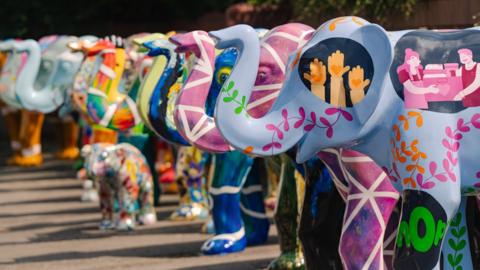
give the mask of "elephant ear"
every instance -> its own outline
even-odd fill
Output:
[[[388,76],[393,57],[393,51],[388,34],[383,28],[375,24],[371,24],[360,27],[359,29],[352,33],[351,38],[360,42],[368,52],[373,61],[374,73],[372,81],[367,94],[363,100],[353,106],[355,113],[360,124],[364,124],[371,116],[378,106],[380,101],[384,86],[389,76]]]

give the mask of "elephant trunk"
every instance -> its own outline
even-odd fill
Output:
[[[248,101],[251,95],[257,74],[258,68],[260,49],[258,37],[254,29],[245,25],[238,25],[226,29],[208,33],[213,37],[219,40],[216,47],[220,49],[234,46],[239,52],[238,59],[218,98],[216,106],[216,124],[221,135],[237,150],[247,154],[262,156],[275,155],[287,150],[297,143],[303,136],[305,130],[301,127],[305,121],[305,110],[301,108],[295,108],[293,104],[303,104],[298,102],[280,102],[280,104],[287,104],[283,107],[275,106],[278,101],[296,99],[304,100],[309,98],[308,95],[300,93],[293,95],[280,95],[272,108],[264,117],[256,119],[249,116],[247,112]],[[294,113],[299,117],[288,117]]]

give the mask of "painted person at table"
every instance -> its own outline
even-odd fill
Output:
[[[425,98],[425,94],[431,93],[435,94],[439,92],[439,89],[433,85],[426,87],[423,86],[423,75],[424,77],[423,67],[420,65],[421,61],[418,53],[409,48],[405,49],[405,59],[404,63],[397,68],[398,77],[400,82],[404,85],[404,100],[406,109],[428,109],[428,104]]]
[[[466,107],[475,107],[480,106],[480,71],[479,64],[473,60],[473,54],[471,50],[463,48],[458,51],[461,64],[465,64],[461,68],[456,71],[456,75],[461,77],[464,90],[460,91],[455,97],[454,100],[463,100],[463,105]]]

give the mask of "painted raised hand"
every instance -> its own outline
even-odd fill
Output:
[[[342,78],[343,74],[350,70],[350,69],[349,65],[344,67],[344,54],[338,50],[330,56],[328,58],[328,70],[332,78]]]
[[[310,62],[310,74],[306,73],[304,73],[304,78],[310,81],[311,83],[311,92],[321,99],[325,101],[325,89],[324,84],[326,80],[326,66],[324,66],[322,62],[315,58],[313,62]]]
[[[344,66],[344,54],[338,50],[334,53],[328,57],[328,70],[331,76],[330,89],[330,104],[334,106],[346,107],[346,100],[345,87],[343,81],[343,74],[350,70],[350,66]]]
[[[364,70],[358,65],[359,66],[353,68],[348,74],[348,80],[349,86],[352,91],[350,93],[351,99],[353,104],[355,104],[361,101],[365,96],[364,88],[371,83],[369,79],[364,80]]]

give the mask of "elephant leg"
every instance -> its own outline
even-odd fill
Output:
[[[130,179],[117,179],[117,185],[118,187],[115,193],[115,197],[118,203],[118,214],[116,218],[115,226],[117,230],[135,230],[136,214],[136,203],[139,196],[139,187],[138,182],[134,182]]]
[[[44,114],[29,112],[25,110],[22,110],[22,116],[20,130],[20,134],[22,150],[22,156],[19,162],[19,166],[38,166],[42,164],[43,160],[41,149],[41,132],[45,116]]]
[[[304,180],[295,170],[295,168],[289,158],[285,155],[281,155],[280,181],[279,186],[277,201],[274,213],[275,223],[277,228],[280,245],[281,255],[269,264],[268,269],[276,270],[287,269],[305,269],[303,254],[297,234],[301,201],[302,196],[304,189]]]
[[[276,204],[277,200],[277,196],[279,188],[279,176],[275,173],[274,172],[270,165],[266,167],[268,168],[267,184],[267,193],[265,197],[265,207],[268,209],[266,210],[270,210],[274,211]]]
[[[61,159],[76,159],[79,155],[79,150],[77,146],[78,132],[78,125],[75,120],[71,115],[67,115],[62,118],[58,119],[61,132],[58,136],[61,140],[60,141],[62,144],[61,150],[56,154],[56,158]]]
[[[114,204],[114,196],[113,191],[110,187],[110,185],[103,180],[99,182],[98,191],[100,199],[99,204],[100,202],[100,207],[102,214],[101,223],[98,229],[104,230],[113,229],[115,228],[114,217],[114,211],[115,213]]]
[[[11,108],[4,104],[0,102],[1,111],[6,123],[8,133],[10,138],[10,142],[11,148],[13,152],[13,158],[7,160],[7,165],[17,165],[21,157],[20,129],[21,111],[16,109]]]
[[[176,221],[187,220],[206,219],[209,215],[207,206],[205,189],[204,187],[203,180],[206,176],[204,163],[207,153],[193,147],[181,147],[178,152],[178,155],[176,167],[176,180],[180,197],[180,203],[179,208],[170,215],[170,219]]]
[[[384,270],[393,270],[393,258],[395,246],[395,241],[398,231],[398,226],[400,218],[401,197],[393,209],[389,219],[385,232],[383,246]]]
[[[264,159],[259,158],[254,159],[252,167],[244,184],[240,198],[240,208],[242,212],[242,217],[245,227],[245,231],[247,239],[247,245],[256,245],[265,243],[267,241],[270,224],[266,215],[263,197],[261,181],[261,177],[266,175],[266,167]]]
[[[209,192],[210,200],[210,204],[212,208],[212,216],[215,228],[215,236],[204,243],[201,249],[203,253],[208,255],[237,252],[245,249],[247,241],[239,203],[240,199],[241,190],[254,161],[246,155],[237,151],[214,155],[214,174]]]
[[[141,182],[138,200],[139,204],[139,224],[146,225],[150,225],[155,223],[157,219],[155,210],[153,206],[154,200],[154,195],[153,188],[154,186],[152,178],[150,174],[146,175],[146,173]]]
[[[131,144],[141,151],[141,152],[145,157],[152,175],[153,179],[157,179],[158,177],[157,171],[155,169],[155,160],[156,152],[155,154],[156,149],[155,144],[155,135],[147,134],[130,134],[126,135],[118,135],[118,143],[126,142]],[[160,202],[161,188],[158,181],[153,181],[153,192],[152,197],[153,195],[154,201],[153,199],[154,206],[159,206]]]
[[[117,142],[117,132],[114,130],[103,127],[97,124],[93,124],[92,127],[92,131],[91,144],[100,143],[109,143],[116,144]]]
[[[386,227],[391,214],[400,196],[391,183],[389,178],[377,164],[363,154],[350,150],[342,149],[341,154],[343,166],[348,175],[349,183],[349,190],[346,209],[342,231],[342,236],[340,242],[340,254],[345,270],[368,269],[381,269],[384,267],[383,254],[383,244]]]
[[[475,269],[472,263],[466,220],[467,216],[466,212],[467,198],[469,197],[463,196],[458,210],[451,222],[444,240],[445,243],[442,248],[443,256],[443,263],[444,269],[460,270],[463,269]]]
[[[345,206],[344,198],[346,198],[348,193],[348,187],[340,183],[335,173],[341,171],[337,157],[332,154],[332,159],[335,163],[331,163],[329,167],[325,166],[327,157],[314,157],[307,161],[301,168],[296,167],[299,172],[304,171],[306,184],[298,233],[300,238],[305,258],[305,265],[306,269],[343,269],[341,259],[338,250],[340,239]],[[290,155],[291,160],[295,160],[295,155]],[[336,183],[342,187],[335,187]]]
[[[427,270],[440,270],[440,256],[445,236],[447,234],[449,219],[456,231],[461,230],[464,225],[457,224],[455,215],[461,201],[460,188],[460,179],[455,182],[444,182],[440,190],[433,190],[437,193],[429,193],[419,190],[406,189],[403,194],[402,213],[398,233],[393,265],[395,270],[409,270],[416,269]],[[458,254],[456,260],[461,260],[461,256]],[[441,192],[441,196],[436,198],[434,195],[439,195]],[[444,254],[448,260],[448,254]],[[467,236],[462,234],[462,238]],[[452,234],[455,234],[452,228]],[[454,245],[458,245],[456,241]],[[460,243],[461,239],[457,241]]]

